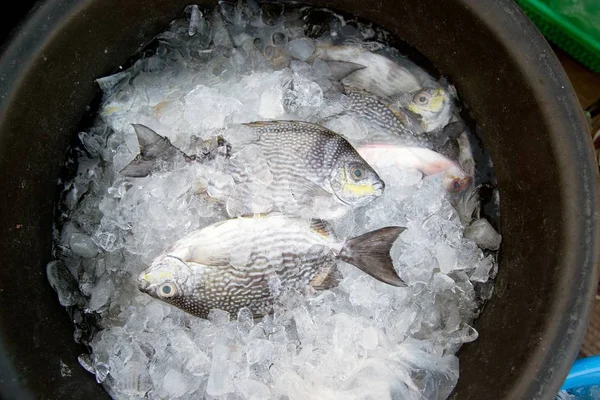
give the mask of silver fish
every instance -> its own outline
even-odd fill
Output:
[[[326,61],[331,61],[348,62],[364,66],[365,68],[359,69],[351,73],[342,80],[344,84],[349,86],[358,87],[381,97],[390,97],[399,93],[412,92],[422,89],[422,85],[414,74],[397,63],[382,55],[377,54],[354,45],[334,46],[324,43],[317,45],[317,51],[315,56]]]
[[[225,168],[237,181],[235,192],[217,200],[225,202],[230,216],[269,212],[275,210],[321,218],[335,218],[347,212],[350,208],[364,206],[383,194],[385,184],[377,174],[342,136],[318,125],[297,121],[265,121],[243,124],[231,127],[223,133],[225,137],[203,142],[201,154],[189,156],[173,146],[167,138],[142,125],[134,125],[140,145],[140,155],[120,172],[123,176],[140,177],[149,175],[158,162],[169,163],[200,161],[213,158],[221,153],[228,162]],[[249,141],[232,147],[226,140],[249,135]],[[259,152],[248,157],[243,156],[250,146],[258,147]]]
[[[367,121],[374,126],[379,133],[383,133],[385,138],[392,136],[396,139],[399,139],[404,145],[413,146],[432,147],[435,137],[426,133],[422,128],[417,115],[405,109],[392,107],[385,99],[359,88],[349,86],[345,86],[344,91],[349,101],[347,108],[347,113],[358,116],[358,117]],[[374,139],[373,134],[370,139]]]
[[[394,286],[406,286],[394,270],[389,252],[394,242],[405,228],[399,227],[387,227],[345,240],[337,240],[327,224],[318,220],[309,221],[278,214],[225,220],[193,232],[178,241],[154,260],[148,268],[139,275],[138,282],[141,291],[199,317],[206,318],[212,309],[220,309],[235,315],[242,308],[247,307],[257,317],[271,313],[275,298],[285,290],[301,290],[309,286],[315,289],[324,289],[336,285],[336,259],[346,261],[379,280]]]
[[[250,129],[256,136],[254,143],[260,148],[263,158],[272,176],[271,182],[263,187],[259,187],[262,196],[271,199],[275,208],[290,213],[303,209],[307,206],[313,208],[315,198],[330,200],[339,205],[354,207],[364,206],[383,194],[384,183],[375,172],[343,137],[321,126],[309,123],[296,121],[261,121],[241,125]],[[229,210],[231,215],[238,215],[270,211],[257,209]],[[242,193],[242,198],[251,196],[251,187],[248,193]],[[232,159],[236,157],[235,150]]]
[[[417,169],[425,175],[441,175],[441,184],[448,192],[455,193],[460,193],[469,188],[473,181],[473,176],[464,171],[458,163],[438,153],[423,147],[408,147],[404,145],[395,145],[375,143],[370,143],[356,148],[361,156],[375,168],[381,171],[386,168]]]

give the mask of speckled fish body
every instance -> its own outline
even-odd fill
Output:
[[[371,124],[376,130],[370,135],[370,139],[381,141],[387,138],[392,139],[397,143],[400,142],[407,146],[433,147],[435,137],[423,131],[417,116],[406,110],[392,107],[382,98],[359,88],[351,87],[345,87],[345,93],[349,100],[348,113],[355,115]]]
[[[309,285],[317,289],[329,286],[337,258],[350,262],[378,279],[395,286],[404,285],[392,267],[389,250],[398,236],[404,229],[399,227],[384,228],[346,241],[337,239],[323,221],[309,221],[278,214],[273,215],[237,218],[223,221],[191,233],[178,241],[153,261],[149,268],[139,276],[140,290],[197,316],[205,318],[212,309],[222,309],[234,315],[242,308],[249,308],[256,317],[271,312],[274,300],[282,290],[303,288]]]
[[[312,203],[315,198],[323,198],[352,207],[358,207],[368,204],[383,193],[384,183],[375,172],[343,137],[321,126],[309,123],[296,121],[263,121],[243,124],[257,135],[254,143],[260,148],[260,156],[265,162],[272,177],[268,183],[259,188],[263,197],[272,202],[275,210],[290,212],[297,211]],[[245,208],[243,198],[253,198],[252,187],[242,186],[248,189],[248,193],[238,193],[237,198],[241,198],[242,207],[228,210],[231,216],[272,211],[271,210]],[[324,217],[326,216],[311,214],[311,216]],[[232,158],[236,158],[235,149]]]

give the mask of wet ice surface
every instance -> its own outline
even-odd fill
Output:
[[[350,237],[385,226],[397,225],[407,227],[391,251],[395,267],[408,287],[396,288],[379,282],[350,265],[338,262],[343,278],[338,287],[310,294],[293,293],[278,299],[274,314],[254,321],[246,308],[234,316],[215,309],[205,321],[139,292],[135,277],[171,243],[194,230],[227,218],[232,209],[248,207],[249,199],[236,197],[243,185],[269,185],[272,178],[252,146],[252,136],[234,127],[226,140],[244,150],[236,155],[239,173],[222,154],[204,162],[161,164],[148,177],[128,178],[119,173],[140,151],[132,123],[146,124],[188,154],[199,154],[203,141],[238,123],[269,119],[295,119],[323,124],[346,137],[352,144],[368,143],[374,127],[352,114],[341,114],[347,101],[332,73],[332,66],[312,58],[320,36],[331,39],[345,34],[353,41],[383,39],[372,27],[348,25],[335,16],[326,29],[299,21],[293,11],[283,23],[278,8],[262,10],[263,27],[233,28],[216,13],[192,6],[186,9],[189,18],[174,22],[170,30],[160,36],[155,55],[137,62],[132,68],[98,81],[105,97],[94,126],[79,135],[83,148],[74,151],[78,162],[75,177],[65,184],[60,209],[62,213],[56,236],[56,260],[47,266],[48,281],[57,290],[60,303],[72,311],[76,325],[75,339],[89,346],[92,354],[82,354],[78,360],[115,398],[344,399],[445,399],[458,380],[458,358],[454,355],[462,344],[475,340],[478,334],[471,325],[485,300],[492,296],[496,266],[495,255],[479,248],[498,249],[500,238],[485,219],[471,221],[472,206],[467,216],[458,214],[456,197],[448,194],[438,173],[427,176],[416,170],[388,168],[378,171],[386,186],[384,195],[370,204],[331,221],[339,238]],[[424,83],[434,80],[405,59],[396,58]],[[270,206],[259,196],[250,200],[260,210]],[[252,7],[224,15],[237,17],[255,12]],[[97,323],[99,331],[87,328]]]

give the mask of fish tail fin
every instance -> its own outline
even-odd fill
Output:
[[[150,147],[157,142],[165,138],[150,128],[144,125],[140,124],[131,124],[135,131],[138,141],[140,147],[140,151],[143,155],[146,149]]]
[[[145,177],[149,175],[154,167],[156,161],[152,160],[145,160],[139,153],[133,161],[132,161],[120,171],[120,174],[127,177],[138,178]]]
[[[395,286],[407,286],[397,274],[394,268],[390,254],[391,247],[398,237],[406,228],[402,227],[385,227],[347,240],[340,253],[339,258],[357,267],[366,273],[383,282]]]
[[[333,80],[341,80],[345,78],[351,74],[359,70],[367,68],[364,65],[351,62],[343,61],[325,61],[325,64],[329,67],[330,75]]]
[[[144,177],[149,175],[155,166],[157,160],[166,160],[179,155],[186,159],[191,159],[172,144],[167,137],[162,136],[147,126],[140,124],[132,124],[136,134],[140,148],[140,152],[133,161],[120,171],[122,175],[130,177]]]

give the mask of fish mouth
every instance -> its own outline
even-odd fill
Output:
[[[145,279],[145,275],[147,275],[143,272],[138,276],[137,280],[138,284],[138,289],[143,292],[146,292],[149,286],[150,286],[150,282],[149,282]]]
[[[385,183],[382,181],[378,182],[376,182],[373,184],[373,188],[375,191],[375,196],[377,197],[381,196],[384,192],[385,188]]]
[[[450,188],[449,188],[451,192],[456,193],[460,193],[467,189],[471,184],[474,180],[469,176],[465,176],[467,177],[458,178],[454,178],[451,182]]]

